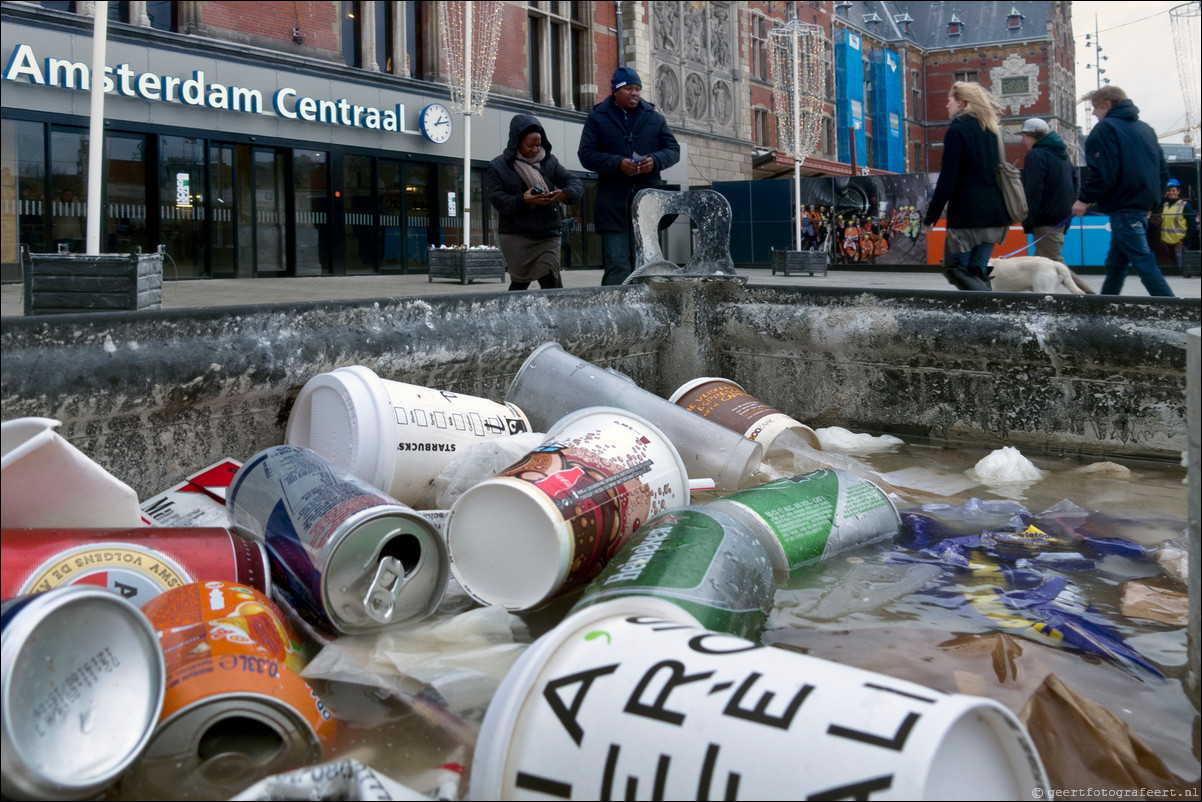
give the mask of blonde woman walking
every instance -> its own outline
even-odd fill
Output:
[[[955,82],[948,95],[947,108],[951,123],[944,138],[944,151],[938,181],[924,221],[924,231],[929,234],[947,206],[947,226],[944,257],[945,274],[951,283],[963,290],[989,291],[988,264],[994,245],[1004,240],[1010,223],[1005,201],[994,174],[998,160],[999,110],[989,94],[977,83]]]

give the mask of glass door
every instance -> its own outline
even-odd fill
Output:
[[[237,274],[238,258],[236,231],[236,147],[230,144],[214,143],[210,150],[209,176],[210,184],[208,205],[211,212],[211,231],[209,247],[211,277],[231,278]]]
[[[288,274],[287,244],[288,246],[286,199],[287,171],[287,150],[267,148],[253,148],[254,234],[255,276],[279,276]]]
[[[431,164],[410,164],[405,166],[404,179],[404,203],[406,247],[406,272],[428,272],[428,249],[430,245],[430,235],[432,198]]]

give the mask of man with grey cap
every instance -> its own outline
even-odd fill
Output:
[[[1021,130],[1022,141],[1027,150],[1022,175],[1029,216],[1023,221],[1024,231],[1035,236],[1035,255],[1063,262],[1061,255],[1066,224],[1072,218],[1072,208],[1077,195],[1077,173],[1068,158],[1067,146],[1061,137],[1051,129],[1047,122],[1039,118],[1029,118],[1023,124]]]
[[[585,123],[578,149],[578,156],[583,167],[599,174],[594,213],[595,229],[602,238],[603,276],[602,285],[622,284],[634,269],[634,251],[632,217],[633,197],[640,189],[662,185],[661,171],[677,163],[680,157],[679,146],[662,115],[649,103],[641,98],[642,82],[636,71],[628,67],[618,67],[612,76],[610,97],[594,106]]]

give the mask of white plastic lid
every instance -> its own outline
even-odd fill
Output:
[[[740,385],[728,379],[717,377],[699,377],[685,383],[676,389],[668,399],[672,403],[677,403],[680,398],[685,394],[698,387],[711,382],[719,382],[730,385],[740,390],[745,392],[744,388]]]
[[[359,478],[387,492],[391,489],[396,463],[396,451],[392,446],[396,427],[391,399],[384,384],[374,372],[363,366],[348,366],[315,376],[303,386],[291,411],[285,433],[285,444],[309,448],[336,465],[345,468]]]
[[[572,552],[572,531],[550,498],[527,482],[513,477],[495,477],[469,488],[452,505],[445,531],[453,575],[468,594],[484,604],[501,606],[510,610],[532,609],[555,593],[566,577]]]

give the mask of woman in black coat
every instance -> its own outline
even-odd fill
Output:
[[[508,145],[504,152],[490,162],[488,172],[489,200],[499,213],[498,242],[511,277],[510,291],[525,290],[535,280],[545,289],[562,286],[559,276],[561,240],[561,203],[575,204],[583,194],[583,182],[563,167],[551,153],[552,148],[539,121],[532,115],[518,114],[511,121]]]
[[[965,290],[989,290],[988,263],[994,245],[1004,240],[1010,224],[1009,214],[995,175],[999,146],[999,110],[988,93],[977,83],[955,82],[949,92],[947,107],[951,122],[944,140],[944,152],[936,188],[927,210],[924,229],[928,234],[947,206],[947,225],[944,258],[945,274],[954,285]]]

